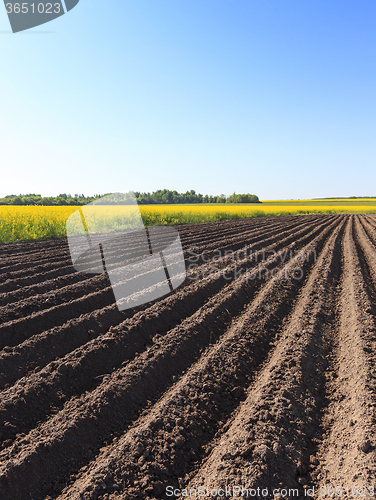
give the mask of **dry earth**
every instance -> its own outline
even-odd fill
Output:
[[[184,283],[170,295],[131,310],[118,312],[108,277],[77,272],[73,269],[66,240],[0,246],[0,500],[156,499],[196,493],[231,497],[265,498],[288,498],[307,498],[313,487],[315,498],[372,497],[376,479],[376,336],[375,332],[376,294],[376,217],[347,215],[304,216],[254,219],[179,226],[188,267],[200,256]]]

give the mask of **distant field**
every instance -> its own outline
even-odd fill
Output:
[[[375,210],[376,208],[376,198],[368,198],[366,199],[342,199],[310,200],[266,200],[262,202],[262,205],[275,206],[287,206],[312,207],[321,206],[338,208],[339,207],[349,207],[352,209],[359,207],[369,207]]]
[[[252,217],[287,215],[344,213],[376,213],[376,198],[374,199],[339,199],[317,200],[270,200],[264,201],[260,204],[214,204],[150,205],[139,206],[145,225],[176,225],[184,223],[193,223]],[[0,206],[0,243],[8,243],[22,241],[66,237],[66,219],[79,207],[53,206]]]

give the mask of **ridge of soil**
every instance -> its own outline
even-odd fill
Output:
[[[118,311],[107,274],[89,275],[73,269],[66,240],[0,245],[0,500],[119,500],[175,498],[205,486],[207,497],[222,488],[228,497],[242,497],[241,490],[228,490],[236,484],[253,492],[268,487],[268,498],[307,498],[307,491],[315,489],[315,497],[352,496],[372,497],[376,479],[376,217],[372,215],[309,215],[236,220],[178,226],[188,270],[185,282],[171,294],[128,311]]]

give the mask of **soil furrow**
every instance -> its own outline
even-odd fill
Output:
[[[124,500],[174,498],[186,488],[241,486],[226,497],[241,497],[241,487],[247,489],[249,498],[266,498],[256,490],[267,487],[270,499],[305,500],[314,487],[315,497],[372,497],[376,470],[376,219],[375,215],[310,215],[231,220],[178,226],[187,268],[187,280],[171,294],[133,309],[118,311],[108,276],[76,272],[70,259],[67,239],[0,245],[0,443],[0,500]],[[140,244],[133,238],[121,255],[123,259],[135,258]],[[106,256],[119,258],[115,240]],[[155,234],[161,245],[166,244],[161,234]],[[80,260],[91,259],[87,253]]]
[[[22,263],[16,264],[22,269],[17,271],[7,264],[3,264],[4,273],[1,273],[1,277],[0,292],[5,292],[13,290],[18,290],[18,286],[29,285],[38,283],[34,276],[38,276],[38,268],[29,266],[38,264],[34,262],[29,263],[27,257],[24,253],[22,256]],[[230,227],[227,231],[224,224],[232,221],[223,221],[215,225],[215,232],[212,237],[207,235],[208,231],[200,230],[193,226],[198,226],[201,224],[193,225],[189,225],[189,228],[183,228],[179,225],[179,232],[184,248],[186,240],[191,245],[198,244],[204,247],[204,244],[209,238],[211,243],[218,240],[218,229],[223,239],[227,236],[231,236],[234,232],[240,239],[239,230]],[[47,279],[51,279],[73,271],[72,265],[69,255],[69,250],[66,239],[58,243],[64,247],[63,254],[64,260],[54,255],[47,256],[44,260],[49,263],[43,266],[43,271],[39,274]],[[287,225],[289,221],[282,221],[271,220],[264,221],[264,224],[255,224],[247,218],[240,227],[247,231],[251,231],[256,234],[265,232],[274,227],[282,227]],[[291,219],[291,225],[303,224],[303,219]],[[53,269],[49,269],[51,261],[55,259],[61,260],[53,265]],[[22,249],[26,244],[20,244]],[[311,221],[308,218],[307,222]]]
[[[104,307],[113,301],[113,292],[108,282],[107,287],[93,295],[81,298],[68,304],[64,304],[60,307],[51,308],[45,313],[37,313],[30,317],[26,318],[4,325],[0,326],[0,349],[6,345],[11,347],[21,343],[30,337],[50,328],[58,326],[63,324],[75,315],[91,313],[95,310],[90,306]],[[253,247],[262,250],[264,244],[278,243],[273,247],[264,247],[265,251],[275,252],[285,244],[294,243],[296,238],[305,234],[310,234],[310,225],[308,225],[295,233],[283,232],[260,242]],[[323,219],[316,229],[317,233],[321,226],[329,223],[331,219]],[[231,280],[231,276],[226,277],[226,281]],[[61,318],[58,323],[55,318],[58,317]],[[196,278],[194,275],[187,280]],[[288,233],[288,238],[282,238]],[[71,315],[64,316],[65,312]],[[25,326],[27,323],[27,331]]]
[[[50,253],[54,254],[58,253],[63,259],[65,251],[67,251],[66,239],[62,238],[63,239],[54,239],[25,242],[21,242],[8,244],[4,244],[0,245],[1,265],[0,269],[7,267],[13,263],[20,263],[40,259],[41,255],[47,255]]]
[[[338,332],[333,340],[335,347],[332,372],[327,389],[331,401],[325,420],[325,438],[319,450],[320,466],[318,477],[319,482],[318,486],[323,489],[328,485],[340,487],[343,493],[347,488],[354,497],[352,488],[358,488],[358,495],[369,497],[376,477],[375,430],[376,403],[375,399],[376,389],[374,368],[376,359],[376,337],[375,318],[372,312],[372,302],[367,292],[356,249],[354,237],[360,247],[366,248],[363,234],[354,231],[353,225],[348,225],[343,244],[343,272],[339,305],[339,319]],[[325,490],[326,497],[330,496],[331,491]]]
[[[94,376],[109,372],[116,368],[133,353],[144,349],[146,344],[152,342],[152,338],[164,328],[171,328],[197,310],[211,297],[218,293],[229,282],[224,275],[210,281],[202,281],[164,299],[153,306],[144,313],[139,313],[129,320],[108,332],[112,335],[111,346],[107,334],[101,339],[93,340],[76,352],[72,352],[59,362],[55,362],[38,373],[31,376],[29,380],[20,380],[17,385],[2,394],[3,406],[8,406],[15,420],[17,413],[16,408],[11,401],[17,400],[23,411],[25,399],[35,402],[37,397],[39,412],[35,407],[32,412],[35,419],[42,411],[43,415],[51,410],[42,406],[42,401],[48,401],[49,405],[61,403],[61,398],[57,389],[52,396],[51,392],[61,377],[55,374],[64,368],[65,384],[59,386],[60,391],[64,396],[76,394],[74,391],[89,389]],[[35,360],[33,345],[31,341],[22,350],[17,348],[0,356],[1,378],[2,386],[24,370],[32,368],[33,362],[42,361],[40,356]],[[71,338],[57,339],[51,332],[42,338],[45,340],[44,350],[47,356],[56,356],[67,343],[71,346],[80,340],[79,331],[75,335],[68,329],[65,333]],[[109,307],[93,318],[85,318],[86,325],[98,321],[102,331],[113,320],[114,310]],[[245,300],[250,300],[256,291],[267,278],[267,273],[261,273],[260,278],[249,283]],[[263,265],[265,271],[275,265],[272,258]],[[306,236],[296,242],[298,247],[308,240]],[[11,436],[9,430],[3,438],[7,441]],[[235,310],[239,310],[243,307],[242,302],[235,306]],[[69,382],[72,378],[76,380],[74,386]],[[317,228],[309,234],[316,234]],[[41,352],[41,341],[39,347],[37,352]],[[142,318],[142,328],[140,328],[140,318]],[[84,341],[88,337],[84,332]],[[186,304],[182,308],[181,303]],[[68,364],[69,370],[65,370]],[[118,313],[120,318],[122,313]]]
[[[265,237],[265,233],[272,237],[280,232],[287,233],[293,228],[303,227],[306,225],[311,225],[317,222],[313,220],[305,221],[298,219],[289,223],[279,224],[274,224],[264,229],[256,228],[251,232],[248,231],[238,232],[231,238],[221,238],[222,243],[220,248],[218,245],[218,236],[210,239],[210,242],[206,239],[201,240],[194,243],[191,241],[189,245],[186,248],[186,252],[190,248],[194,249],[196,253],[200,253],[203,251],[209,252],[212,250],[221,250],[222,252],[228,249],[235,251],[247,244],[255,244],[259,241],[262,241]]]
[[[220,221],[216,222],[190,225],[191,226],[178,226],[181,239],[183,246],[196,245],[202,245],[213,242],[217,238],[219,232],[223,237],[231,236],[232,234],[236,234],[244,228],[257,231],[268,230],[277,225],[288,225],[290,222],[295,224],[301,222],[291,217],[282,217],[277,220],[270,218],[246,219],[242,219],[235,221]],[[305,222],[309,222],[308,218]]]
[[[35,274],[33,273],[29,276],[18,278],[13,273],[9,273],[5,274],[7,278],[4,282],[0,284],[0,293],[5,294],[9,292],[17,291],[24,287],[26,287],[42,283],[45,281],[56,279],[68,275],[78,276],[81,273],[77,273],[72,266],[71,262],[70,265],[56,268],[51,271],[39,274]],[[74,281],[74,277],[71,282],[73,285]]]
[[[334,319],[332,291],[337,285],[340,274],[339,254],[344,225],[342,224],[331,236],[312,271],[274,348],[255,381],[248,389],[247,399],[238,410],[227,431],[214,442],[207,460],[198,469],[186,487],[193,488],[204,486],[210,489],[232,487],[240,484],[247,490],[267,488],[271,492],[282,488],[298,491],[294,498],[304,498],[304,486],[311,484],[310,470],[315,464],[315,448],[320,435],[320,412],[325,404],[325,380],[323,376],[327,365],[326,356],[330,347],[326,341],[326,336]],[[241,497],[238,491],[234,496]]]
[[[358,217],[355,218],[354,233],[354,242],[359,262],[359,266],[363,277],[363,281],[366,292],[369,297],[372,313],[376,315],[376,306],[375,308],[376,300],[376,248],[373,244],[365,228]]]
[[[99,387],[82,399],[72,400],[67,403],[62,411],[30,433],[25,440],[17,440],[12,447],[2,452],[1,457],[4,461],[9,457],[8,467],[2,467],[2,479],[5,491],[15,499],[22,497],[20,482],[15,480],[21,472],[31,491],[40,491],[39,473],[34,469],[37,462],[42,469],[45,480],[50,481],[58,471],[71,470],[83,459],[88,449],[95,447],[115,430],[121,430],[136,417],[138,412],[143,408],[147,400],[153,400],[161,395],[171,383],[171,378],[178,375],[192,364],[203,349],[218,339],[216,331],[223,332],[227,308],[229,312],[227,317],[229,322],[240,297],[244,305],[246,289],[243,275],[228,286],[223,292],[221,301],[216,297],[189,319],[163,337],[161,344],[152,346],[125,366],[105,379]],[[332,226],[337,226],[341,219],[336,217],[331,226],[326,227],[307,247],[318,250],[323,246]],[[284,267],[290,269],[300,261],[297,257]],[[75,465],[69,464],[66,460],[67,456],[75,456]],[[305,262],[302,266],[309,267],[312,263]],[[296,287],[298,280],[291,280]],[[18,451],[21,445],[22,453]],[[35,454],[39,457],[36,462]],[[274,278],[273,283],[278,280]]]
[[[52,256],[47,256],[39,261],[26,262],[22,260],[22,262],[15,264],[6,266],[5,272],[1,274],[2,280],[10,276],[19,277],[27,276],[48,271],[54,268],[59,267],[63,267],[71,264],[71,260],[69,255],[69,251],[64,252],[65,259],[61,259],[60,255],[53,254]]]
[[[56,281],[50,280],[50,283],[43,279],[43,275],[41,275],[42,281],[29,287],[28,291],[18,287],[13,293],[6,293],[0,294],[0,305],[6,305],[7,307],[0,307],[0,316],[4,322],[18,317],[25,316],[25,310],[33,311],[30,307],[34,300],[35,304],[34,310],[40,311],[43,307],[47,309],[48,305],[44,305],[44,299],[41,304],[35,300],[38,295],[46,295],[48,302],[52,302],[51,298],[48,294],[52,286],[55,289],[57,285]],[[77,285],[80,281],[87,280],[92,283],[96,278],[89,274],[89,278],[84,273],[76,273],[59,280],[59,292],[55,297],[53,293],[49,294],[54,297],[56,306],[58,300],[64,301],[65,297],[61,288],[61,283],[68,282],[67,286],[71,284],[75,286],[74,295],[80,294],[80,290]],[[263,228],[262,231],[252,232],[247,231],[240,234],[236,232],[236,238],[229,239],[223,239],[224,248],[219,248],[221,252],[236,242],[239,246],[246,244],[248,240],[266,233],[267,229]],[[273,224],[272,232],[267,231],[269,235],[276,234],[282,225]],[[217,234],[215,240],[217,249],[218,249],[218,236]],[[74,298],[71,291],[71,296],[66,297],[70,300]],[[284,226],[285,232],[289,229]],[[28,295],[32,298],[27,300]],[[291,224],[292,227],[298,224]],[[88,289],[85,293],[90,293]],[[69,282],[71,277],[71,283]]]
[[[4,277],[3,275],[11,272],[14,274],[25,269],[29,274],[30,270],[30,266],[49,266],[56,260],[64,261],[70,264],[69,250],[66,238],[59,240],[46,240],[35,243],[31,242],[27,243],[17,243],[10,245],[4,245],[0,246],[0,254],[2,248],[4,249],[3,256],[0,263],[0,276]],[[183,238],[190,237],[191,233],[197,234],[196,238],[208,238],[208,233],[215,232],[218,226],[216,226],[211,230],[207,227],[205,232],[204,228],[195,227],[201,224],[193,225],[179,226],[179,231]],[[237,228],[227,221],[228,230],[224,225],[220,226],[223,232],[231,234],[236,232],[243,226],[248,227],[253,226],[250,219],[245,219]],[[280,224],[280,221],[270,220],[270,224]],[[11,257],[8,258],[4,257],[4,253],[11,253]],[[263,229],[262,224],[255,224],[255,230],[259,226]],[[33,246],[39,248],[34,253],[32,250]]]
[[[16,346],[32,336],[57,326],[61,326],[69,320],[78,317],[83,314],[93,312],[97,309],[105,307],[115,302],[113,292],[108,279],[104,274],[97,277],[97,291],[88,294],[68,302],[54,306],[42,311],[33,313],[29,316],[8,322],[0,325],[0,348]],[[104,286],[99,283],[108,282]]]
[[[75,272],[62,276],[60,275],[52,279],[46,280],[42,280],[37,283],[24,286],[16,289],[17,290],[0,293],[0,306],[10,305],[16,302],[24,300],[30,297],[32,297],[58,290],[69,285],[73,286],[76,284],[88,279],[86,274]]]
[[[82,498],[93,499],[120,489],[127,492],[127,498],[164,498],[166,485],[182,486],[183,480],[194,473],[194,463],[201,463],[203,456],[211,450],[213,435],[223,432],[224,424],[246,394],[244,388],[251,382],[258,367],[267,358],[274,337],[279,336],[283,317],[288,315],[296,297],[297,282],[282,278],[273,280],[258,295],[239,318],[233,321],[222,340],[202,355],[200,360],[182,377],[145,417],[141,418],[116,444],[105,449],[90,468],[69,488],[58,499]],[[337,237],[341,227],[337,227],[330,241]],[[331,246],[329,241],[324,248]],[[260,309],[266,311],[260,315]]]
[[[25,320],[34,313],[42,314],[45,310],[58,307],[87,295],[100,291],[106,286],[106,277],[101,275],[95,275],[82,281],[76,280],[73,286],[69,284],[52,291],[40,293],[28,298],[24,298],[12,304],[0,307],[0,320],[4,323],[8,323],[12,321]]]

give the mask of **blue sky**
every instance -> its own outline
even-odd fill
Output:
[[[118,1],[80,0],[80,4],[67,14],[47,24],[19,34],[12,34],[5,10],[0,6],[0,41],[1,47],[0,98],[1,176],[0,195],[35,192],[47,196],[63,192],[91,194],[131,190],[148,191],[165,188],[183,191],[194,189],[205,194],[248,192],[256,194],[262,199],[287,199],[333,196],[376,195],[376,5],[375,1],[319,0],[128,0]]]

